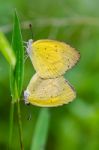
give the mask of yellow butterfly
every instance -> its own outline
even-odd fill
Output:
[[[31,78],[33,79],[31,79],[26,91],[24,92],[25,98],[25,103],[31,103],[31,104],[43,107],[47,106],[48,107],[58,106],[61,105],[66,104],[74,99],[76,96],[75,90],[73,88],[68,82],[68,81],[65,80],[63,76],[57,77],[59,78],[49,79],[44,79],[40,77],[39,76],[37,73]]]
[[[65,72],[76,64],[79,59],[80,55],[76,50],[65,43],[53,40],[43,39],[45,40],[39,40],[34,42],[31,40],[29,40],[27,47],[27,51],[29,55],[33,65],[36,71],[36,73],[32,78],[25,92],[24,91],[25,101],[26,103],[30,103],[38,106],[47,107],[59,106],[60,105],[65,104],[73,100],[76,96],[74,89],[71,87],[69,83],[65,80],[63,76]]]
[[[39,76],[43,78],[51,78],[60,77],[58,76],[62,75],[69,69],[76,64],[76,63],[79,59],[79,54],[75,49],[71,47],[67,44],[58,41],[45,39],[46,40],[39,40],[35,42],[34,42],[31,40],[29,41],[27,50],[32,62],[35,69]]]

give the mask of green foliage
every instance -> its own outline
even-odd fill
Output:
[[[17,15],[15,11],[14,22],[13,33],[12,42],[12,46],[15,53],[16,58],[17,62],[16,60],[16,65],[14,69],[12,67],[11,70],[11,78],[10,76],[11,82],[11,90],[12,96],[15,100],[19,98],[21,94],[22,90],[23,83],[24,67],[24,55],[23,42],[20,29],[19,20]]]
[[[15,67],[16,61],[15,55],[10,45],[5,36],[1,31],[0,33],[0,50],[1,52],[9,63],[12,67],[13,69]]]
[[[14,112],[13,110],[14,104],[13,100],[17,102],[17,112],[18,122],[19,134],[20,146],[21,150],[24,150],[23,143],[22,126],[21,117],[20,102],[19,104],[20,98],[20,97],[22,90],[24,74],[24,53],[22,37],[20,27],[19,20],[16,12],[15,10],[14,23],[12,38],[12,46],[15,53],[16,59],[16,65],[14,69],[11,66],[10,79],[10,83],[12,99],[11,116],[10,121],[11,122],[10,125],[11,125],[10,128],[10,140],[9,138],[10,144],[10,149],[11,147],[11,142],[13,125],[13,112]]]

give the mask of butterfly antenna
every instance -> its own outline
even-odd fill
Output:
[[[33,40],[33,33],[32,24],[29,24],[30,32],[31,30],[31,36]]]

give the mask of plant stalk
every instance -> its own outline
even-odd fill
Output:
[[[20,107],[19,100],[18,98],[17,103],[17,108],[18,122],[18,127],[19,131],[20,145],[20,149],[23,150],[24,150],[23,142],[22,129],[21,115]]]
[[[13,128],[13,124],[14,112],[14,103],[12,99],[11,104],[10,108],[11,106],[10,111],[10,125],[9,129],[10,127],[9,132],[9,142],[8,149],[10,150],[11,149],[12,141]]]

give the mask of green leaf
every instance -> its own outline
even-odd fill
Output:
[[[31,148],[31,150],[44,150],[45,149],[46,139],[47,141],[48,130],[50,118],[50,114],[49,113],[48,108],[42,108],[40,112],[39,118],[38,118],[35,131],[33,137]]]
[[[18,99],[18,92],[15,78],[15,75],[14,71],[15,71],[11,66],[10,71],[10,88],[11,92],[12,100],[15,101]]]
[[[12,40],[12,46],[15,53],[16,59],[16,65],[14,71],[11,67],[11,90],[12,96],[16,97],[17,100],[20,96],[22,91],[23,82],[24,72],[24,53],[23,42],[21,33],[19,21],[16,11],[15,10],[14,23],[13,31]]]
[[[0,34],[0,50],[6,59],[12,67],[13,69],[15,67],[16,61],[15,55],[10,45],[5,36],[1,31]]]

